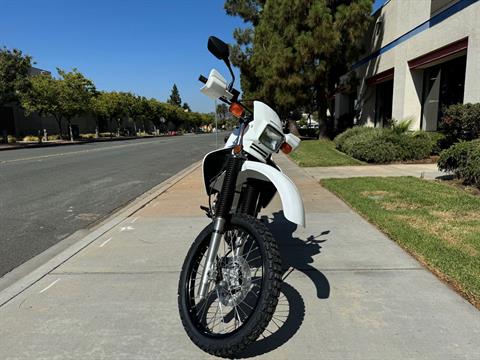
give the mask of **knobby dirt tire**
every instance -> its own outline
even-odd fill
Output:
[[[178,291],[178,303],[180,316],[183,326],[192,342],[207,353],[221,357],[231,357],[244,350],[262,334],[272,318],[278,302],[281,284],[281,262],[277,244],[268,228],[252,216],[241,214],[231,216],[230,225],[242,228],[255,238],[262,254],[264,271],[261,292],[256,306],[249,318],[236,332],[227,337],[217,338],[201,332],[195,325],[190,315],[190,308],[187,290],[187,282],[198,250],[200,252],[205,241],[209,242],[213,229],[213,224],[208,225],[197,237],[188,252],[181,270]]]

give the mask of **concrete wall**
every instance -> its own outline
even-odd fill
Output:
[[[35,113],[28,116],[26,116],[22,108],[16,107],[14,108],[15,128],[16,136],[19,138],[29,135],[37,135],[39,129],[43,134],[43,129],[47,130],[48,134],[59,134],[58,125],[55,119],[49,116],[45,117],[42,117]],[[81,133],[94,133],[96,125],[94,119],[90,116],[84,116],[72,119],[72,124],[78,125]],[[67,134],[67,122],[63,120],[62,125],[63,132]]]
[[[419,129],[422,103],[423,75],[423,70],[411,70],[408,65],[408,61],[464,38],[468,36],[468,44],[464,102],[480,102],[480,2],[479,0],[439,23],[416,34],[355,69],[357,77],[361,79],[357,89],[359,109],[361,113],[358,123],[373,126],[373,121],[375,117],[375,91],[366,85],[366,79],[378,73],[394,68],[394,83],[392,113],[392,118],[397,119],[414,118],[415,127]],[[375,15],[376,19],[381,19],[382,24],[379,31],[370,31],[370,54],[381,48],[430,19],[431,5],[431,0],[391,0],[379,11]],[[342,97],[338,97],[338,101],[342,101]],[[343,108],[339,103],[338,108]]]

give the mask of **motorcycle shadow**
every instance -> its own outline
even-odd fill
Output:
[[[320,254],[322,248],[321,244],[328,240],[316,238],[329,234],[331,231],[324,231],[317,236],[311,235],[304,240],[293,235],[298,226],[290,222],[283,216],[283,211],[273,213],[273,217],[262,217],[278,243],[281,255],[283,271],[281,292],[275,313],[265,332],[246,350],[235,356],[239,358],[247,358],[261,355],[274,350],[286,343],[294,336],[301,326],[305,317],[305,303],[301,295],[290,283],[286,282],[288,276],[295,271],[299,271],[306,275],[314,284],[318,299],[327,299],[330,294],[330,285],[326,276],[313,266],[314,256]]]

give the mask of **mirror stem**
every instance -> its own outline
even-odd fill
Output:
[[[227,59],[225,60],[224,60],[226,65],[228,68],[230,72],[232,79],[232,80],[228,87],[228,89],[229,93],[232,89],[235,81],[235,76],[231,67],[230,61]]]

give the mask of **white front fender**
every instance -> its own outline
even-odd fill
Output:
[[[294,183],[286,175],[269,165],[263,163],[251,161],[245,161],[242,167],[241,171],[252,171],[263,175],[263,178],[267,178],[276,188],[280,196],[283,208],[284,216],[292,222],[305,227],[305,217],[303,203],[300,193]]]

